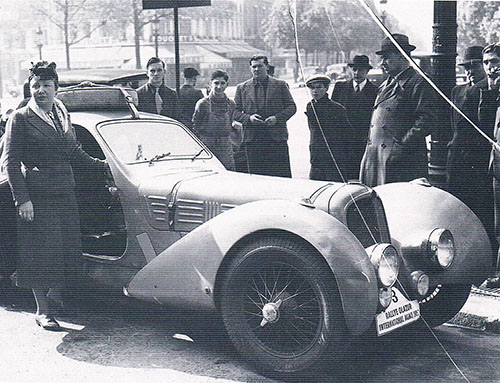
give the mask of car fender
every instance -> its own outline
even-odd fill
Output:
[[[438,228],[442,228],[450,230],[454,238],[456,253],[455,259],[449,268],[438,273],[439,283],[444,284],[460,284],[480,283],[486,278],[491,266],[491,245],[487,234],[481,222],[473,212],[462,202],[452,195],[438,188],[414,182],[410,183],[394,183],[382,185],[375,188],[383,203],[393,244],[399,247],[404,257],[426,257],[419,246],[427,237],[431,230]]]
[[[352,233],[339,221],[322,210],[304,206],[292,201],[268,200],[248,203],[234,208],[217,216],[195,229],[160,254],[141,270],[130,282],[126,289],[129,295],[142,299],[194,309],[215,309],[214,287],[223,259],[237,242],[255,232],[269,230],[281,230],[299,236],[312,245],[324,258],[330,267],[336,279],[342,302],[346,324],[352,334],[361,334],[369,327],[375,316],[378,303],[377,279],[372,265],[362,245]]]

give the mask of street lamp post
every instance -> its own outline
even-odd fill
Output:
[[[39,55],[39,60],[42,61],[42,56],[43,38],[43,32],[40,27],[39,27],[37,31],[35,32],[36,36],[36,40],[35,42],[38,49]]]
[[[155,50],[155,56],[158,57],[159,57],[159,47],[158,43],[159,31],[159,23],[160,21],[157,14],[156,13],[152,21],[153,34],[154,38]]]

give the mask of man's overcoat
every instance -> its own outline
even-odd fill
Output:
[[[437,114],[435,92],[413,68],[409,67],[393,78],[389,78],[382,84],[375,102],[370,127],[369,137],[361,165],[360,178],[362,182],[370,186],[375,186],[391,182],[409,181],[421,177],[427,177],[427,150],[425,138],[436,128]]]

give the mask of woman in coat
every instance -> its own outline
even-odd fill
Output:
[[[76,166],[100,168],[103,172],[107,164],[86,154],[77,144],[67,110],[55,96],[58,86],[58,78],[54,63],[40,62],[30,68],[29,83],[32,96],[27,105],[15,111],[7,123],[4,158],[8,179],[18,213],[18,253],[16,285],[32,289],[37,304],[36,323],[43,328],[49,330],[59,330],[59,325],[51,314],[50,302],[48,294],[60,291],[74,279],[81,254],[81,239],[78,210],[74,192],[75,183],[72,168]]]

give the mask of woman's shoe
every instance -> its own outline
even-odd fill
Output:
[[[55,331],[56,331],[60,330],[60,326],[58,322],[51,316],[45,314],[37,315],[35,319],[36,324],[46,330]]]

